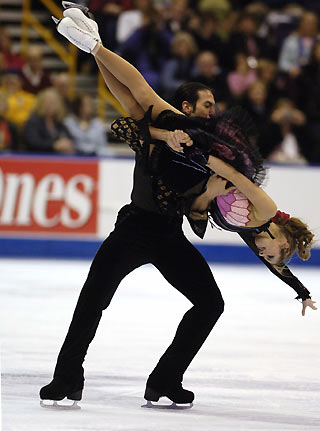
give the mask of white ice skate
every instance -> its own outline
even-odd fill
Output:
[[[98,37],[87,31],[82,28],[74,22],[71,18],[67,16],[60,20],[52,16],[53,21],[57,24],[57,31],[65,37],[72,43],[80,49],[88,53],[91,53],[100,41]]]
[[[62,1],[62,4],[65,9],[62,16],[71,18],[77,25],[80,28],[90,33],[101,43],[101,38],[100,38],[98,26],[92,15],[87,7],[70,2],[66,1]]]

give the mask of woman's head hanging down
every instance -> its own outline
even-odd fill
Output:
[[[310,250],[313,242],[314,234],[309,229],[307,225],[299,219],[278,210],[276,214],[272,219],[269,229],[274,239],[264,232],[256,236],[255,241],[259,254],[272,264],[278,265],[285,261],[289,260],[296,251],[300,259],[304,260],[308,260],[311,254]]]

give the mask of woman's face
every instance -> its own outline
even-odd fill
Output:
[[[278,264],[281,260],[281,255],[282,251],[287,245],[286,241],[282,239],[272,239],[268,234],[264,232],[263,234],[257,235],[255,239],[255,243],[258,249],[259,256],[262,256],[267,261],[272,264]]]
[[[80,117],[85,119],[90,118],[93,116],[95,107],[94,106],[94,102],[92,98],[88,96],[84,96],[86,97],[83,97],[81,102]]]
[[[53,92],[48,92],[45,96],[43,100],[43,110],[45,114],[46,117],[54,117],[57,113],[60,107],[59,97]]]
[[[189,57],[191,55],[192,51],[190,44],[185,40],[180,40],[177,44],[175,48],[175,54],[180,57],[185,58]]]

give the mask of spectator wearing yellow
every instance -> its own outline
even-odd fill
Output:
[[[0,93],[0,151],[8,151],[15,150],[18,145],[18,134],[15,126],[5,118],[6,113],[8,108],[7,100],[6,96],[2,93]]]
[[[28,119],[31,113],[35,103],[35,96],[32,94],[23,90],[22,87],[22,82],[21,73],[17,70],[12,70],[8,69],[10,70],[5,71],[2,80],[2,84],[0,88],[0,92],[4,93],[7,98],[8,107],[6,115],[6,119],[14,124],[21,129],[25,123]]]

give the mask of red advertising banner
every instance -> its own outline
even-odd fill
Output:
[[[66,159],[54,157],[25,157],[2,157],[0,161],[0,231],[12,232],[39,233],[43,232],[54,233],[74,233],[95,234],[97,230],[97,197],[98,161],[94,160],[73,159]]]

